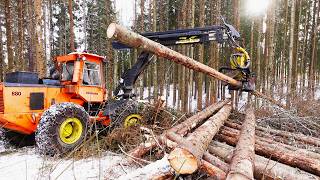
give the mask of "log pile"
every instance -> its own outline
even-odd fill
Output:
[[[285,137],[294,137],[300,142],[302,142],[317,149],[319,145],[320,139],[316,137],[309,137],[285,131],[267,129],[256,125],[256,121],[254,111],[251,107],[247,108],[245,118],[238,123],[230,120],[231,107],[228,99],[212,105],[177,125],[164,132],[160,135],[147,142],[141,144],[127,154],[128,158],[126,165],[129,165],[135,162],[146,163],[142,158],[147,154],[152,154],[152,150],[159,146],[164,155],[161,159],[120,177],[118,176],[114,179],[175,179],[178,177],[193,179],[194,175],[199,174],[216,179],[319,179],[320,173],[320,158],[316,151],[312,152],[290,144],[285,142]],[[241,86],[241,83],[211,68],[177,52],[133,32],[117,24],[111,24],[108,29],[107,33],[109,38],[115,38],[120,42],[132,47],[138,48],[164,58],[170,60],[194,70],[208,75],[236,86]],[[251,93],[256,96],[261,97],[273,103],[283,107],[280,103],[269,97],[256,91]],[[110,179],[110,173],[108,173],[107,179]],[[269,138],[277,136],[274,140]]]
[[[165,152],[162,159],[151,163],[128,174],[116,178],[125,179],[173,179],[179,176],[192,178],[196,174],[201,174],[214,179],[315,179],[319,179],[320,173],[320,155],[316,153],[267,138],[266,128],[256,125],[254,113],[253,109],[249,107],[246,111],[246,115],[241,124],[230,120],[231,107],[228,100],[212,105],[181,123],[164,132],[160,135],[154,138],[155,146],[150,146],[152,143],[137,146],[130,154],[129,158],[135,157],[136,160],[151,152],[154,147],[161,146]],[[318,144],[310,142],[318,142],[320,139],[313,137],[300,136],[300,140],[315,146]],[[289,134],[285,131],[271,130],[270,135],[274,134],[286,136]],[[294,133],[288,133],[292,136],[299,136]]]

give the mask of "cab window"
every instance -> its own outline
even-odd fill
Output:
[[[87,62],[84,65],[83,82],[84,85],[98,86],[101,85],[100,74],[100,67],[97,63]]]
[[[64,81],[72,81],[74,69],[74,62],[65,62],[67,63],[63,63],[62,66],[62,75],[61,80]]]

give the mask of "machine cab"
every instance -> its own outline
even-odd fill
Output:
[[[64,90],[65,93],[73,94],[80,97],[87,102],[102,102],[105,98],[105,86],[103,72],[103,64],[105,61],[105,57],[87,53],[72,53],[70,54],[56,57],[55,61],[57,70],[59,71],[59,76],[61,84],[65,87]]]

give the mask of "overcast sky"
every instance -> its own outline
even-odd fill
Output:
[[[134,15],[133,9],[134,11],[134,0],[114,0],[115,2],[116,7],[117,11],[119,14],[120,18],[120,22],[125,25],[128,26],[132,24]]]

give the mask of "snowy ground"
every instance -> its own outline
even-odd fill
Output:
[[[42,157],[35,152],[35,148],[32,147],[6,152],[1,142],[0,143],[0,179],[8,180],[33,179],[31,180],[42,179],[75,179],[79,180],[90,179],[104,179],[105,175],[104,171],[115,163],[123,158],[122,156],[118,155],[108,152],[103,153],[102,158],[91,158],[80,160],[70,160],[60,159],[56,160],[52,159],[46,159]]]

